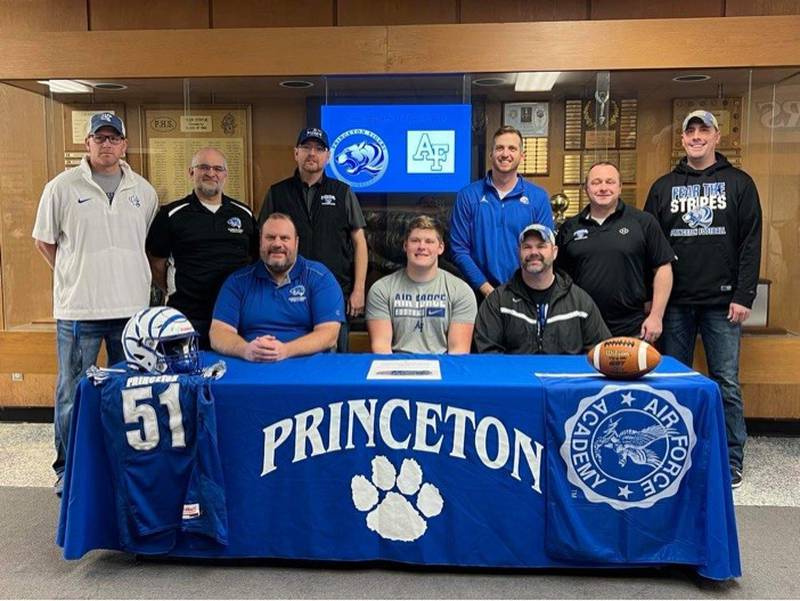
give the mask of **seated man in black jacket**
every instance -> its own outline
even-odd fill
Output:
[[[508,282],[502,285],[489,295],[479,308],[474,337],[477,350],[481,353],[538,354],[576,354],[585,352],[597,343],[611,336],[594,301],[565,274],[553,271],[553,264],[558,252],[554,234],[548,226],[533,224],[526,227],[519,236],[519,249],[520,267]]]

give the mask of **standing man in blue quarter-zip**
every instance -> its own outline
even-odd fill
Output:
[[[54,420],[56,459],[53,465],[56,475],[55,493],[60,496],[75,393],[81,376],[97,359],[101,342],[105,341],[109,365],[122,361],[124,357],[121,342],[122,331],[129,317],[149,304],[151,275],[144,247],[148,229],[158,209],[158,200],[154,188],[122,159],[127,149],[125,125],[117,115],[106,112],[93,115],[89,121],[85,144],[88,153],[78,166],[61,173],[47,184],[42,194],[33,231],[36,247],[54,271],[53,312],[57,327],[58,374],[56,383]]]
[[[468,283],[485,298],[499,285],[509,280],[518,267],[518,235],[525,227],[533,223],[543,224],[552,229],[554,224],[547,194],[543,189],[527,181],[517,172],[524,155],[522,134],[516,129],[505,125],[494,133],[491,154],[492,168],[485,177],[465,187],[457,195],[451,221],[451,249],[454,261]]]

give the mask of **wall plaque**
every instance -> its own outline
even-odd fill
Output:
[[[228,173],[224,191],[226,195],[253,206],[252,177],[251,107],[247,105],[194,105],[188,113],[181,107],[144,107],[142,120],[144,133],[143,146],[146,156],[144,163],[144,174],[155,188],[162,204],[181,198],[191,192],[192,186],[188,174],[191,158],[198,149],[205,147],[213,147],[224,153],[227,159]]]

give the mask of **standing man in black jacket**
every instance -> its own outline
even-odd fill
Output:
[[[262,225],[267,217],[275,211],[290,215],[296,226],[299,237],[299,254],[308,259],[319,261],[331,270],[342,289],[345,299],[347,316],[351,318],[362,314],[365,306],[365,283],[367,270],[368,252],[364,228],[366,223],[358,201],[350,186],[325,174],[325,168],[330,158],[330,152],[327,134],[321,128],[309,127],[300,131],[294,151],[294,156],[297,166],[293,176],[271,186],[267,194],[257,222]],[[348,352],[349,324],[343,323],[336,348],[340,352]]]
[[[553,270],[553,264],[558,252],[553,231],[544,224],[530,224],[519,235],[519,268],[508,282],[495,289],[480,306],[475,328],[474,339],[478,353],[535,354],[581,354],[599,342],[611,336],[595,303],[585,291],[574,284],[568,275]]]
[[[670,303],[665,314],[662,350],[688,365],[692,364],[696,335],[699,328],[707,358],[710,376],[720,385],[724,405],[732,484],[735,489],[742,484],[743,451],[746,439],[743,405],[738,375],[741,327],[750,314],[757,287],[761,246],[761,211],[758,193],[753,180],[744,172],[733,167],[723,155],[715,152],[720,136],[718,122],[711,112],[699,110],[688,114],[683,122],[682,144],[687,154],[670,173],[657,180],[650,190],[644,209],[656,217],[676,254],[677,259],[673,266],[674,282]]]

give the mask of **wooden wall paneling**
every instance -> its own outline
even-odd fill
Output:
[[[211,25],[215,28],[292,27],[334,26],[335,9],[333,0],[296,0],[290,1],[238,0],[234,2],[211,2]]]
[[[56,378],[56,374],[25,374],[22,381],[13,381],[11,373],[0,373],[0,407],[54,407],[54,394]]]
[[[128,149],[126,153],[126,160],[135,172],[142,174],[146,150],[143,146],[143,128],[141,108],[140,104],[127,104],[125,107],[125,123],[128,142]],[[163,203],[165,199],[158,199]]]
[[[745,334],[742,338],[740,357],[740,383],[749,384],[800,385],[800,372],[797,368],[800,363],[800,336],[794,335],[779,335]],[[707,374],[707,363],[699,336],[695,352],[694,367]]]
[[[88,31],[87,0],[60,0],[56,2],[49,0],[0,0],[0,35],[14,35],[25,32]]]
[[[299,130],[306,124],[306,114],[305,103],[300,100],[272,100],[260,102],[253,106],[253,161],[254,207],[256,214],[260,209],[269,186],[292,175],[296,165],[293,156],[293,151]]]
[[[0,128],[0,161],[4,167],[0,171],[0,247],[2,251],[2,292],[3,324],[6,329],[29,323],[35,319],[48,318],[52,314],[51,271],[43,259],[35,249],[31,235],[40,196],[48,177],[46,159],[48,155],[45,102],[39,95],[6,85],[0,84],[0,112],[3,116],[4,127]]]
[[[588,4],[586,0],[551,0],[534,2],[529,0],[460,0],[461,23],[494,23],[571,20],[582,20],[588,18]]]
[[[732,18],[660,19],[629,21],[582,21],[461,25],[457,26],[433,25],[388,28],[389,72],[476,72],[555,70],[617,70],[704,67],[768,66],[800,64],[800,45],[796,41],[800,21],[799,17],[730,17]],[[726,51],[701,54],[686,51],[686,39],[718,39]],[[513,39],[515,43],[504,46],[502,52],[475,52],[475,45],[464,40]],[[600,44],[597,40],[614,40],[614,43]]]
[[[266,76],[270,75],[382,73],[386,71],[386,27],[320,27],[316,28],[211,29],[204,30],[136,31],[134,36],[125,40],[135,41],[135,52],[126,42],[110,43],[106,32],[54,33],[47,36],[28,34],[16,37],[0,37],[0,79],[19,79],[73,77],[88,79],[104,79]],[[294,51],[300,38],[303,42],[302,51]]]
[[[745,414],[746,417],[785,419],[800,419],[800,372],[797,368],[800,363],[800,336],[745,335],[742,339],[740,362],[740,382],[742,386]],[[707,373],[707,365],[704,351],[698,337],[695,353],[694,368],[703,373]]]
[[[723,4],[722,0],[670,0],[659,2],[641,2],[637,0],[591,0],[590,18],[594,20],[615,19],[654,19],[700,17],[723,17]]]
[[[136,52],[131,52],[126,44],[109,45],[104,32],[31,34],[0,38],[0,80],[57,77],[105,78],[246,76],[257,75],[417,73],[444,73],[546,70],[621,70],[671,68],[800,65],[800,45],[795,42],[800,25],[799,16],[775,16],[623,21],[594,21],[410,26],[184,30],[136,32]],[[726,51],[702,54],[686,52],[686,39],[716,39]],[[476,52],[474,40],[514,39],[499,52]],[[286,52],[296,46],[297,39],[304,39],[303,52]],[[614,44],[598,44],[597,39],[614,39]]]
[[[779,15],[795,15],[800,14],[800,0],[725,0],[725,16]]]
[[[55,374],[57,370],[57,362],[54,330],[39,329],[35,331],[0,331],[0,373],[9,373],[18,372],[22,373]]]
[[[637,207],[643,208],[649,190],[654,181],[670,171],[673,167],[671,155],[672,145],[672,104],[670,98],[649,96],[638,96],[637,150],[637,188],[636,193]]]
[[[190,29],[203,29],[209,27],[209,0],[139,0],[135,2],[120,2],[116,0],[86,0],[89,8],[89,27],[91,31],[125,30]],[[139,46],[138,40],[135,46],[126,46],[129,52],[137,54]]]
[[[753,178],[759,191],[763,215],[761,276],[772,280],[770,294],[770,326],[781,327],[800,334],[800,305],[796,300],[800,295],[800,264],[795,260],[800,254],[800,189],[797,184],[797,167],[800,161],[800,84],[791,82],[754,89],[751,96],[750,117],[745,123],[748,140],[743,149],[743,167]]]
[[[344,26],[386,25],[401,25],[454,23],[458,23],[458,0],[428,0],[424,2],[401,2],[394,0],[337,0],[337,25]]]
[[[744,401],[745,416],[749,418],[790,419],[800,419],[800,385],[794,384],[752,384],[742,383],[742,393]]]

